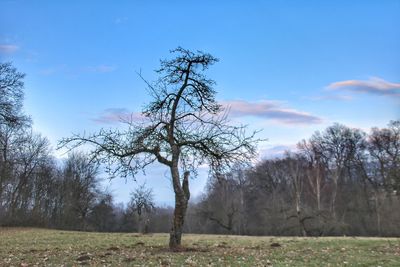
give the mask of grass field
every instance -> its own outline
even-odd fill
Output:
[[[180,252],[170,252],[167,248],[168,234],[154,234],[144,235],[134,234],[78,232],[23,228],[0,228],[0,266],[77,266],[81,265],[100,266],[383,266],[400,266],[400,238],[365,238],[337,237],[309,238],[287,237],[259,237],[237,236],[200,235],[185,234],[183,240],[185,250]]]

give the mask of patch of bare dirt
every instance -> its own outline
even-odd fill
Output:
[[[273,243],[271,243],[270,246],[275,248],[283,246],[279,243],[275,242]]]
[[[172,249],[165,247],[159,247],[157,250],[158,252],[163,253],[172,253],[170,252],[177,253],[196,252],[210,252],[210,250],[208,249],[203,248],[187,247],[179,246],[181,247],[179,247]]]

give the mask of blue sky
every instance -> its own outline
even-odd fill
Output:
[[[263,129],[260,137],[269,139],[260,148],[261,157],[269,157],[335,122],[367,130],[373,126],[383,127],[391,120],[400,119],[400,1],[156,1],[86,1],[14,1],[0,0],[0,61],[12,61],[19,70],[27,74],[25,81],[25,111],[33,117],[35,130],[48,137],[54,146],[60,138],[76,133],[95,131],[102,127],[119,127],[115,117],[139,111],[149,99],[145,85],[136,74],[139,70],[148,81],[156,78],[154,70],[158,68],[160,59],[169,57],[169,50],[178,46],[208,52],[219,58],[219,62],[207,72],[217,83],[218,99],[231,107],[232,120],[248,124],[250,129]],[[164,168],[155,165],[140,182],[147,180],[147,184],[153,188],[157,202],[169,204],[173,202],[173,194]],[[130,181],[126,183],[122,180],[107,183],[118,201],[125,201],[135,184]],[[192,181],[191,189],[198,195],[206,183],[205,169],[198,178]]]

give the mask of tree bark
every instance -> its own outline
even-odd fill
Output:
[[[339,173],[338,167],[335,168],[337,168],[333,176],[333,185],[331,201],[331,205],[330,210],[331,208],[331,214],[334,221],[336,222],[337,217],[336,212],[336,204],[338,187]]]
[[[382,236],[381,220],[380,207],[380,195],[378,189],[375,193],[375,208],[376,212],[377,228],[378,236]]]
[[[140,214],[138,214],[138,231],[140,234],[144,234],[143,229],[142,215]]]
[[[169,246],[171,250],[176,250],[180,248],[181,244],[181,240],[183,229],[184,221],[190,195],[188,183],[190,172],[185,172],[181,186],[179,178],[179,172],[176,167],[171,169],[173,183],[175,194],[175,205],[174,216],[171,230],[170,235]]]
[[[307,236],[307,232],[306,232],[304,220],[300,217],[302,217],[301,212],[301,198],[300,193],[296,193],[296,213],[300,229],[301,235],[305,237]]]

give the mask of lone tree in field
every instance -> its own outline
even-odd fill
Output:
[[[145,184],[143,184],[131,192],[131,199],[128,205],[128,207],[130,210],[138,215],[138,232],[145,234],[148,232],[149,214],[155,209],[153,198],[153,193],[151,187],[150,189],[146,188]],[[144,218],[144,223],[143,221]]]
[[[254,133],[249,136],[245,136],[245,126],[233,126],[229,123],[221,105],[216,102],[215,97],[216,92],[213,88],[215,82],[204,75],[204,71],[219,60],[207,53],[190,51],[179,47],[171,52],[177,56],[173,59],[161,61],[161,67],[157,72],[160,78],[154,83],[146,82],[153,99],[142,111],[143,121],[139,122],[130,121],[126,130],[101,130],[97,133],[89,136],[76,135],[70,138],[63,139],[59,144],[71,149],[83,144],[93,144],[92,156],[94,160],[107,164],[107,169],[112,176],[125,176],[136,173],[155,161],[167,166],[170,170],[171,177],[175,198],[175,207],[169,243],[170,249],[177,249],[180,245],[185,216],[190,196],[189,185],[189,176],[196,173],[196,168],[202,164],[208,164],[214,173],[221,173],[225,171],[235,162],[247,162],[255,153],[257,140],[254,139]]]

